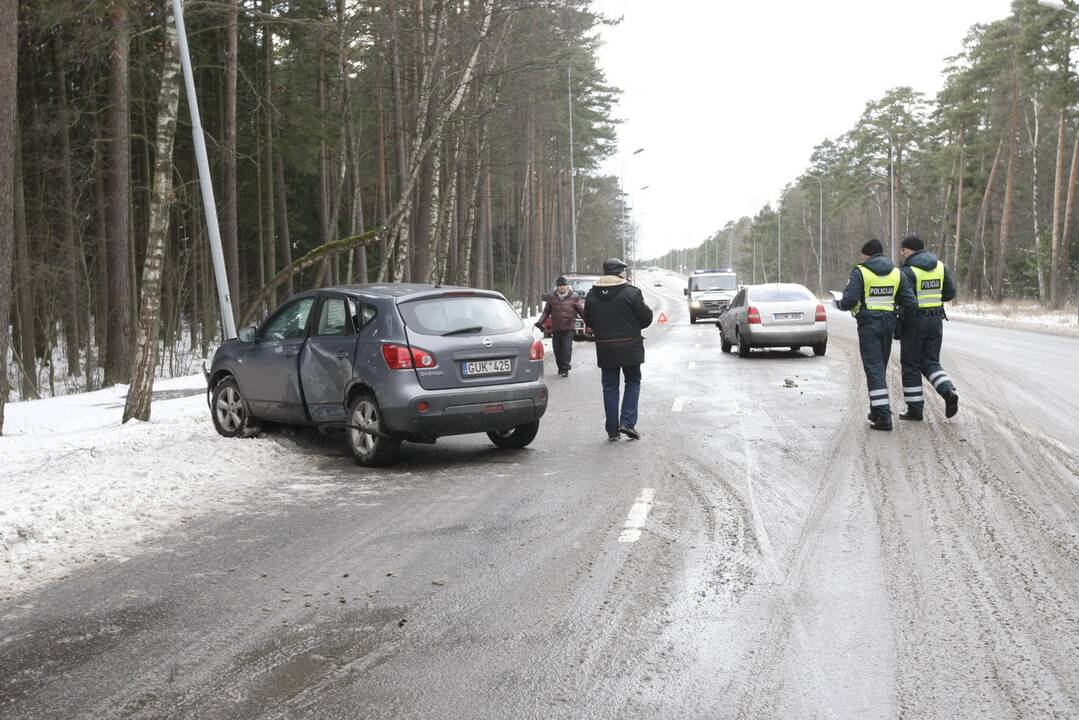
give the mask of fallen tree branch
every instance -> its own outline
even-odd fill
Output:
[[[323,258],[335,253],[344,251],[368,244],[377,237],[382,228],[378,227],[357,235],[354,235],[328,242],[315,248],[283,269],[268,283],[257,291],[242,313],[239,326],[246,327],[257,309],[276,289],[288,281],[291,276],[310,267]]]

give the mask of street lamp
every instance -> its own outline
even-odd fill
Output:
[[[625,225],[625,185],[624,181],[625,167],[627,160],[644,152],[644,147],[635,150],[629,155],[623,157],[621,162],[620,183],[620,193],[622,196],[622,223],[623,227],[622,236],[622,260],[626,262],[626,237],[627,235]]]
[[[818,255],[818,296],[823,293],[822,270],[823,244],[823,182],[821,176],[811,173],[806,173],[806,176],[814,179],[818,182],[820,187],[819,198],[819,235],[818,240],[819,244]]]

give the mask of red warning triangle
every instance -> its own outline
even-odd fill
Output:
[[[667,324],[668,322],[668,318],[665,312],[661,312],[660,314],[657,322],[660,324]]]

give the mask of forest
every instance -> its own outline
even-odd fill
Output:
[[[579,263],[585,269],[620,251],[622,206],[617,181],[597,169],[614,150],[617,89],[609,86],[597,62],[598,30],[612,21],[594,12],[588,0],[187,0],[182,11],[208,153],[230,297],[238,327],[255,323],[290,293],[318,286],[379,281],[437,282],[499,289],[524,308],[538,303],[555,277],[571,266],[571,225],[576,219]],[[0,289],[0,383],[0,433],[4,402],[129,382],[145,391],[158,376],[194,371],[223,333],[171,0],[0,0]],[[149,418],[148,393],[144,408],[129,405],[123,417]]]
[[[744,282],[796,281],[816,291],[842,287],[864,241],[875,236],[894,257],[901,239],[915,233],[956,273],[961,299],[1000,302],[1005,299],[1032,299],[1049,308],[1060,308],[1074,298],[1077,253],[1071,249],[1079,227],[1079,89],[1071,62],[1077,24],[1073,15],[1026,0],[1015,0],[1008,18],[972,27],[942,71],[945,85],[934,98],[909,87],[894,88],[868,103],[850,130],[815,147],[805,171],[782,188],[776,201],[759,209],[755,216],[732,220],[698,245],[672,251],[650,262],[672,269],[725,266],[736,268]]]

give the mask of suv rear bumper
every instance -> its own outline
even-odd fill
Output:
[[[441,390],[425,390],[417,384],[391,389],[388,397],[378,396],[387,430],[405,438],[425,438],[504,430],[541,419],[546,410],[548,401],[548,391],[545,381],[541,380],[503,385]],[[421,403],[428,403],[427,412],[421,412],[419,408]]]

